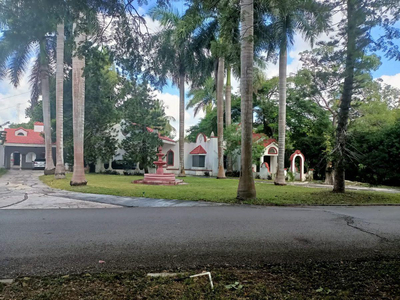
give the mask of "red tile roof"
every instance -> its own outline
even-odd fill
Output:
[[[162,136],[159,132],[158,135],[160,139],[172,142],[176,143],[175,142],[173,139],[172,139],[168,137],[164,136]],[[146,127],[148,131],[152,133],[153,131],[154,133],[154,129],[147,127]]]
[[[40,132],[36,132],[32,129],[25,129],[21,127],[19,128],[7,128],[5,129],[6,133],[6,139],[5,143],[16,144],[39,144],[44,145],[44,139]],[[27,136],[19,136],[14,133],[19,130],[21,129],[27,132]]]
[[[264,144],[263,142],[264,147],[266,147],[273,143],[277,143],[276,139],[271,138],[267,140],[264,140]]]
[[[190,154],[207,154],[206,150],[200,145],[198,146],[191,151]]]
[[[35,122],[34,125],[44,125],[44,123],[42,122]]]
[[[263,146],[266,147],[273,143],[277,143],[276,139],[271,138],[267,139],[266,138],[267,136],[265,134],[261,133],[253,133],[252,135],[253,141],[257,141],[261,139],[262,138],[264,138],[263,142]]]

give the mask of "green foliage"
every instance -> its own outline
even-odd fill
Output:
[[[181,76],[186,81],[190,79],[194,86],[201,84],[210,73],[212,69],[212,65],[210,65],[210,61],[206,56],[203,48],[197,44],[193,38],[193,32],[201,22],[201,17],[197,15],[192,16],[182,15],[170,8],[163,8],[157,7],[152,10],[150,14],[154,20],[158,20],[163,27],[161,31],[152,37],[149,46],[155,52],[154,61],[155,68],[151,71],[159,78],[161,85],[165,85],[167,78],[171,79],[174,84],[178,86]]]
[[[197,88],[193,88],[188,92],[188,97],[191,98],[185,109],[194,108],[194,116],[196,116],[201,109],[204,112],[208,113],[215,107],[216,101],[216,94],[215,79],[211,77],[206,79],[203,87]]]
[[[9,125],[9,128],[17,128],[22,127],[26,129],[34,129],[34,124],[33,120],[31,120],[25,123],[13,123]]]
[[[295,174],[294,173],[289,171],[290,172],[287,172],[288,177],[288,181],[293,182],[295,181]]]
[[[190,127],[188,131],[187,140],[191,142],[195,142],[196,138],[199,133],[203,133],[210,137],[212,132],[217,135],[217,109],[213,108],[208,110],[204,118],[201,119],[199,123],[195,125]],[[232,112],[232,122],[240,123],[240,114],[241,110],[240,106],[241,104],[240,97],[236,95],[232,94],[232,106],[231,104]]]
[[[400,145],[399,141],[400,131],[400,109],[390,110],[387,106],[380,102],[376,103],[371,102],[362,106],[361,109],[372,110],[354,121],[350,128],[348,163],[347,178],[374,184],[399,185],[400,180],[400,176],[399,172],[400,168]]]
[[[192,125],[188,131],[189,133],[187,136],[187,140],[191,142],[195,142],[196,138],[199,133],[203,133],[207,135],[208,136],[210,136],[212,132],[215,134],[217,133],[217,109],[215,108],[213,109],[207,113],[203,119],[201,119],[199,123],[193,126]]]
[[[225,151],[225,155],[230,156],[234,159],[241,154],[241,129],[240,125],[236,124],[232,124],[232,125],[226,128],[224,132],[224,141],[226,142]],[[261,135],[261,138],[253,138],[252,151],[252,163],[258,165],[261,157],[265,149],[263,143],[267,136]]]
[[[155,161],[157,148],[162,145],[162,141],[159,137],[158,132],[167,132],[166,127],[168,124],[164,109],[162,102],[154,98],[146,83],[142,84],[135,84],[131,82],[125,82],[124,87],[126,98],[121,106],[125,123],[122,128],[125,138],[121,143],[122,149],[126,152],[123,157],[125,163],[130,164],[139,163],[140,167],[147,171],[149,167],[153,166],[153,161]]]
[[[125,139],[121,142],[122,149],[127,152],[123,156],[124,163],[127,165],[134,165],[135,163],[139,163],[140,168],[144,169],[146,174],[148,172],[148,168],[153,166],[153,162],[157,159],[156,155],[156,150],[158,146],[162,145],[162,141],[159,137],[156,132],[149,132],[146,127],[147,126],[130,124],[126,123],[124,127],[124,132],[126,135]]]

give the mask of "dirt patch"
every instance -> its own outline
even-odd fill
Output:
[[[19,278],[13,283],[9,285],[0,284],[0,299],[129,299],[311,299],[400,299],[400,257],[369,260],[346,261],[317,263],[265,265],[257,269],[236,269],[230,268],[213,270],[208,268],[212,273],[215,287],[212,291],[207,277],[202,277],[177,281],[175,277],[157,278],[148,277],[144,270],[128,273],[114,273],[67,275],[63,276]],[[180,277],[197,273],[204,270],[186,270]],[[181,272],[183,270],[172,270]]]

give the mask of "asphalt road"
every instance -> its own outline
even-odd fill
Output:
[[[266,263],[304,261],[309,259],[320,260],[349,259],[397,253],[400,248],[400,207],[311,207],[307,208],[285,207],[220,206],[214,207],[123,208],[103,209],[26,210],[0,210],[0,278],[11,278],[22,275],[39,275],[46,274],[91,272],[103,270],[121,271],[144,268],[154,271],[180,268],[203,267],[211,270],[213,266],[259,266]],[[100,265],[99,260],[106,261]]]

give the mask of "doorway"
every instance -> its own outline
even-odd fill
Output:
[[[20,158],[20,153],[13,153],[13,166],[20,166],[20,161],[21,163]]]

